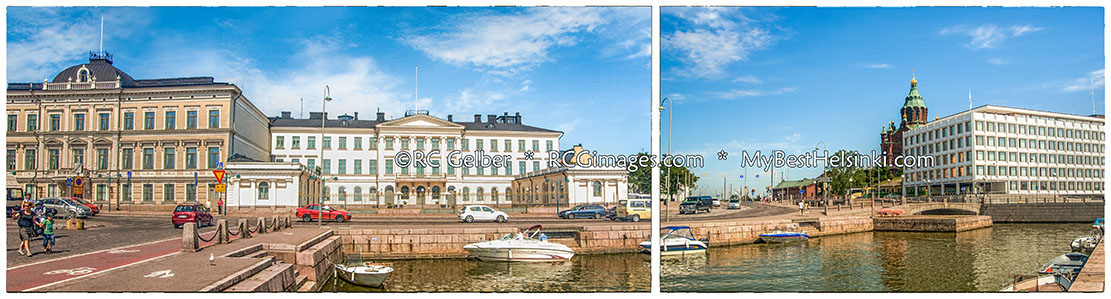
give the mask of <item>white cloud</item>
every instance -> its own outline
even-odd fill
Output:
[[[975,28],[971,28],[962,25],[945,28],[940,32],[942,35],[953,34],[965,34],[973,39],[965,46],[975,50],[993,48],[1011,38],[1022,36],[1030,32],[1034,32],[1042,30],[1042,28],[1033,26],[1028,24],[1021,26],[1013,26],[1009,28],[1002,28],[994,24],[985,24]]]
[[[675,55],[684,66],[666,71],[681,76],[697,78],[720,78],[725,72],[725,68],[733,63],[744,60],[754,51],[768,48],[774,39],[770,31],[752,25],[753,21],[744,16],[738,9],[732,8],[712,7],[708,8],[701,7],[697,8],[686,8],[668,9],[669,13],[674,15],[691,24],[688,30],[679,30],[661,36],[661,45],[669,55]]]
[[[762,96],[777,95],[794,92],[796,88],[790,87],[773,90],[742,89],[734,89],[724,92],[709,92],[713,96],[722,99],[731,100],[746,97],[753,97]]]
[[[1000,58],[992,58],[987,60],[987,62],[988,62],[995,65],[1001,65],[1010,63],[1010,61]]]
[[[575,34],[593,32],[599,27],[611,21],[603,13],[609,11],[593,8],[535,8],[527,9],[524,13],[509,15],[469,16],[454,21],[449,26],[454,28],[441,33],[409,36],[402,41],[435,59],[459,66],[471,66],[483,72],[500,75],[513,75],[530,69],[542,63],[552,60],[548,51],[554,48],[575,46],[581,42]],[[645,55],[644,43],[649,44],[647,52],[650,56],[650,42],[646,42],[642,36],[632,40],[625,39],[617,44],[631,49],[630,57],[641,57]]]
[[[758,84],[762,83],[762,80],[754,76],[750,75],[745,75],[732,80],[732,82],[739,82],[753,84]]]
[[[71,11],[55,8],[32,7],[28,8],[9,9],[7,56],[7,74],[9,82],[40,82],[44,78],[50,80],[60,71],[70,66],[87,61],[89,51],[97,51],[100,46],[100,17],[105,17],[104,44],[109,53],[115,44],[113,42],[115,36],[126,36],[132,34],[136,28],[144,26],[149,20],[147,16],[130,9],[93,10],[77,14],[65,14]]]
[[[1091,72],[1084,77],[1072,80],[1065,84],[1065,86],[1060,89],[1060,92],[1077,92],[1082,91],[1087,92],[1094,88],[1102,88],[1105,84],[1105,70],[1101,69],[1102,70],[1096,70]]]
[[[874,63],[870,64],[866,64],[862,66],[865,68],[874,69],[885,69],[890,68],[893,66],[892,65],[885,63]]]

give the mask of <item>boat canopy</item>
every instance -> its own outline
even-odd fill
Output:
[[[695,240],[693,233],[690,227],[686,226],[669,226],[661,229],[664,231],[663,236],[665,238],[670,237],[674,237],[685,238],[691,240]]]

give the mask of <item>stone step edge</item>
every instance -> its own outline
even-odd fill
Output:
[[[225,289],[224,292],[251,292],[260,291],[258,288],[286,271],[293,272],[293,264],[278,262],[241,281]]]
[[[273,264],[276,258],[272,257],[267,257],[262,260],[246,268],[224,278],[201,289],[197,292],[220,292],[258,273]]]

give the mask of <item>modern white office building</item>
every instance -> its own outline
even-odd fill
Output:
[[[1105,192],[1104,115],[1087,116],[987,105],[932,121],[909,131],[903,136],[905,155],[934,156],[935,166],[904,168],[904,192],[907,196],[975,193],[1062,196],[1102,196]]]
[[[549,168],[547,151],[558,150],[562,132],[524,125],[520,114],[477,115],[466,121],[455,120],[452,114],[443,119],[431,116],[425,111],[409,111],[402,118],[386,119],[385,113],[378,113],[374,119],[359,119],[358,114],[327,118],[322,113],[312,112],[308,119],[295,119],[286,111],[271,121],[272,160],[278,162],[298,162],[310,169],[318,170],[325,181],[325,202],[333,204],[360,205],[422,205],[486,204],[497,205],[526,204],[544,204],[543,198],[523,198],[510,187],[516,176]],[[501,167],[448,167],[448,159],[460,160],[481,153],[487,156],[510,156],[509,162]],[[402,168],[394,161],[399,152],[429,152],[435,150],[441,151],[435,159],[440,167],[412,165]],[[449,157],[449,152],[459,150],[461,155]],[[301,197],[313,198],[319,195],[302,193]],[[527,151],[532,151],[533,159],[524,158]]]

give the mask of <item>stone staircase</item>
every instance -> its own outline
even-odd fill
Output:
[[[229,292],[307,292],[317,291],[333,274],[332,265],[342,259],[340,237],[333,235],[332,231],[327,231],[303,243],[294,245],[286,244],[260,244],[248,247],[223,255],[223,257],[238,258],[262,258],[260,262],[207,288],[202,291]]]

